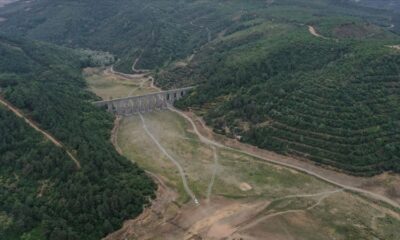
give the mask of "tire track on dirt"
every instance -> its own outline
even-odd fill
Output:
[[[367,197],[384,202],[399,210],[400,210],[400,205],[394,201],[384,196],[363,189],[342,184],[312,171],[298,166],[287,163],[281,162],[278,160],[273,159],[261,156],[257,154],[252,153],[238,149],[226,146],[205,137],[200,133],[196,125],[192,119],[182,112],[170,106],[169,105],[169,109],[183,117],[190,122],[196,135],[199,137],[202,142],[211,144],[217,147],[228,150],[247,155],[256,158],[261,159],[267,162],[277,165],[285,167],[296,170],[314,177],[328,183],[333,185],[344,189],[354,193],[360,193]]]
[[[254,220],[247,224],[243,226],[238,228],[236,232],[243,231],[255,226],[261,222],[274,217],[283,215],[293,213],[305,212],[313,209],[320,205],[325,199],[336,193],[341,192],[342,192],[342,188],[338,190],[329,192],[320,193],[312,195],[313,194],[307,195],[306,196],[306,197],[310,197],[322,195],[315,204],[312,205],[303,209],[292,209],[273,213],[266,215]],[[300,196],[305,196],[303,195],[297,195]]]
[[[213,168],[213,172],[211,180],[208,186],[206,197],[208,203],[210,201],[210,197],[212,192],[212,190],[215,180],[216,176],[218,172],[219,163],[219,159],[216,147],[215,146],[211,146],[211,147],[213,151],[214,164]]]
[[[159,142],[149,130],[146,124],[144,117],[139,112],[140,120],[141,118],[143,128],[148,136],[149,136],[156,145],[161,152],[176,166],[180,174],[181,178],[184,188],[187,193],[192,199],[196,205],[200,205],[198,200],[191,189],[190,188],[187,181],[183,167],[181,166],[177,160],[173,158]]]

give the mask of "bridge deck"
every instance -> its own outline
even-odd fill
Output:
[[[190,86],[192,87],[188,87],[176,89],[168,90],[157,92],[140,95],[125,97],[112,99],[108,100],[104,100],[92,102],[96,105],[104,105],[110,102],[116,102],[120,101],[129,100],[146,97],[149,96],[156,96],[161,94],[176,93],[174,92],[184,91],[188,91],[195,88],[194,86]]]
[[[94,102],[93,104],[99,107],[106,107],[109,112],[120,115],[129,115],[143,112],[147,112],[155,110],[167,108],[168,104],[173,104],[177,100],[185,96],[193,87],[186,87],[182,88],[164,91],[135,96],[106,100]]]

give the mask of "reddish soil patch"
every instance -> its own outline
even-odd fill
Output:
[[[352,23],[345,23],[347,24],[342,24],[339,26],[333,29],[333,34],[335,37],[342,38],[362,38],[375,34],[377,30],[375,29],[373,25],[367,24],[360,25]]]

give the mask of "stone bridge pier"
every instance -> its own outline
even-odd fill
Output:
[[[149,112],[156,110],[166,109],[170,103],[171,104],[188,94],[188,92],[194,87],[187,87],[183,88],[165,91],[138,96],[129,97],[95,102],[93,103],[97,106],[106,108],[108,111],[117,115],[133,115],[133,114]]]

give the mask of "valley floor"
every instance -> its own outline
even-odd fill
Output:
[[[400,226],[400,201],[399,176],[387,174],[371,178],[358,178],[315,166],[309,162],[282,156],[215,135],[192,113],[183,114],[178,111],[149,112],[140,116],[125,117],[116,121],[112,139],[118,150],[129,159],[135,162],[152,176],[159,186],[156,200],[139,218],[126,222],[122,228],[105,239],[275,239],[397,239]],[[91,90],[104,99],[126,96],[158,91],[152,84],[152,79],[146,76],[122,76],[105,69],[87,69],[85,73]],[[314,176],[320,176],[338,184],[329,183]],[[276,160],[283,164],[270,164]],[[187,187],[182,183],[187,180]],[[289,168],[283,165],[295,166]]]

